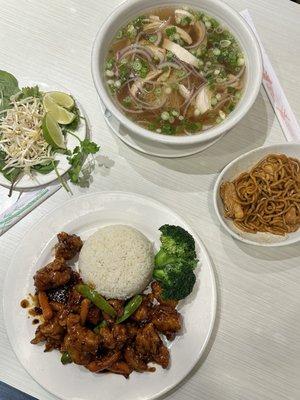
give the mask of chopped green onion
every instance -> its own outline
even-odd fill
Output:
[[[118,31],[118,33],[116,34],[116,38],[119,39],[121,39],[123,36],[123,31],[122,30]]]
[[[110,70],[113,69],[114,65],[115,65],[115,61],[114,58],[109,58],[106,62],[105,68],[106,70]]]
[[[231,41],[226,39],[222,40],[220,42],[220,47],[222,48],[226,48],[230,46],[231,45]]]
[[[169,120],[170,116],[168,112],[166,111],[165,111],[161,113],[161,119],[166,121]]]
[[[114,72],[110,70],[106,70],[105,72],[106,76],[111,77],[115,76],[114,75]]]
[[[132,100],[130,96],[127,96],[123,99],[123,103],[126,105],[130,105],[132,102]]]
[[[151,43],[155,43],[158,37],[156,36],[158,35],[152,34],[154,35],[150,35],[148,39]]]
[[[142,68],[142,64],[140,60],[138,59],[134,60],[134,61],[132,66],[135,71],[140,71]]]
[[[166,29],[165,31],[168,37],[169,37],[177,33],[176,27],[172,26],[174,27],[166,28]]]

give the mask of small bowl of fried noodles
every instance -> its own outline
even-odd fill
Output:
[[[246,243],[254,245],[271,247],[287,245],[300,241],[300,143],[287,143],[257,148],[237,158],[227,165],[219,176],[214,189],[214,207],[221,224],[233,237]]]

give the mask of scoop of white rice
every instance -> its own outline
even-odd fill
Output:
[[[139,231],[129,226],[123,225],[111,225],[98,230],[86,240],[81,250],[79,258],[79,267],[83,280],[87,283],[93,285],[98,292],[108,298],[126,299],[143,291],[150,281],[152,276],[154,256],[153,247],[150,241]]]

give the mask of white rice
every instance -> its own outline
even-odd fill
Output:
[[[152,276],[154,256],[153,247],[150,241],[139,231],[129,226],[123,225],[111,225],[98,230],[86,240],[81,250],[79,258],[79,268],[84,282],[93,285],[99,293],[108,298],[126,299],[143,291],[150,281]]]

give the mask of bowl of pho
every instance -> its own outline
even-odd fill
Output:
[[[190,0],[187,5],[179,1],[142,0],[127,0],[114,10],[99,30],[94,43],[92,55],[92,71],[94,83],[104,107],[127,131],[134,140],[153,150],[159,148],[168,149],[167,155],[192,154],[211,145],[239,122],[252,106],[259,92],[262,75],[262,64],[259,46],[249,26],[235,10],[218,0],[204,0],[200,3],[195,0]]]

